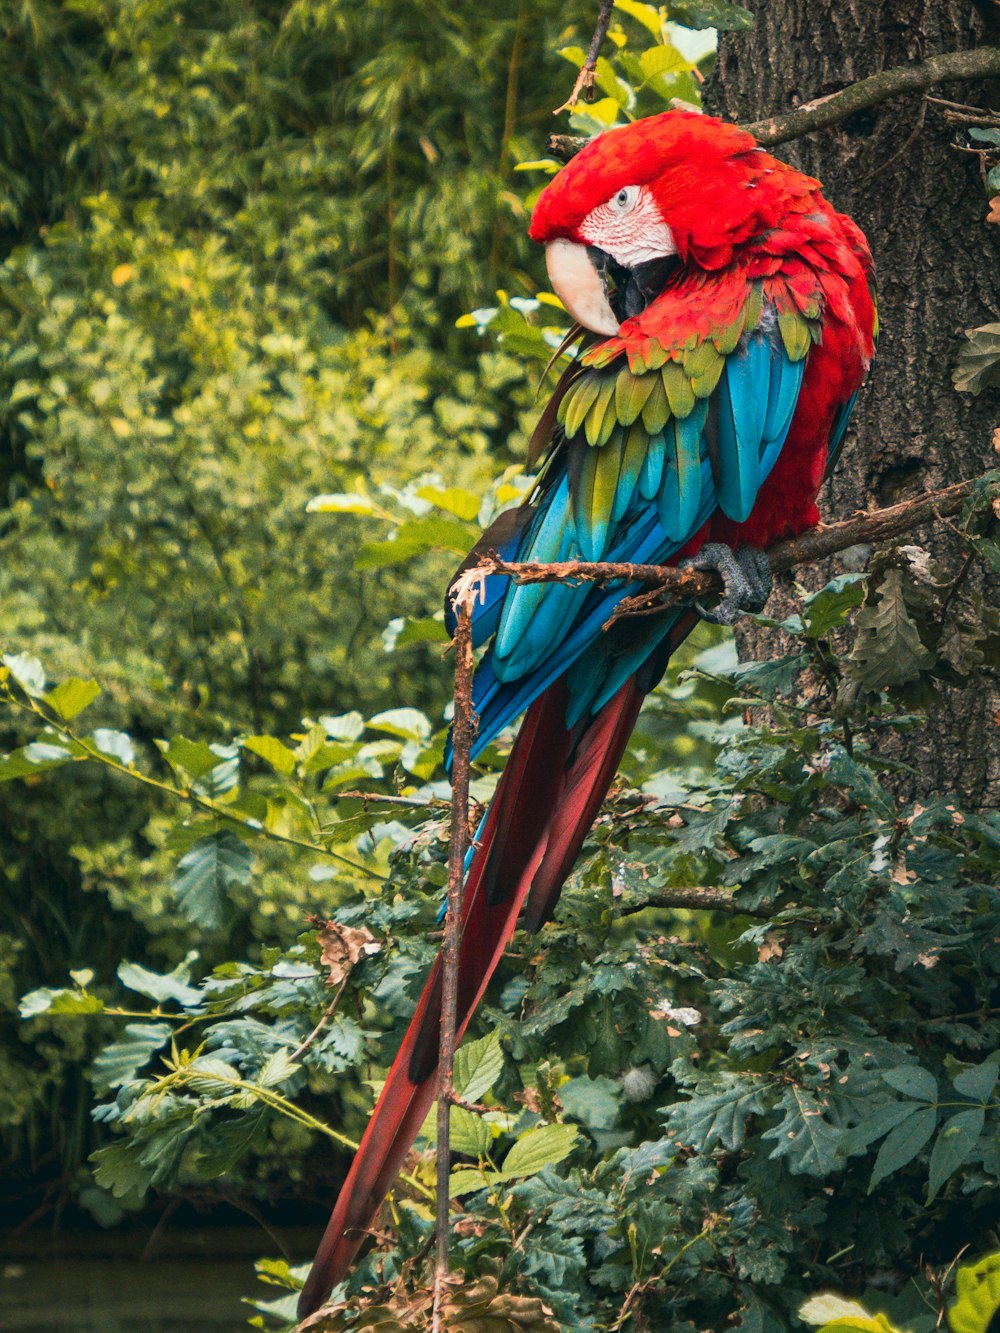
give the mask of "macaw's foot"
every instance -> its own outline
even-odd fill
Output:
[[[724,593],[717,606],[710,610],[695,602],[695,606],[701,616],[712,623],[731,625],[744,613],[759,613],[765,606],[773,588],[773,577],[766,551],[743,544],[735,550],[722,543],[707,543],[691,558],[682,562],[682,567],[690,567],[698,570],[717,572],[723,581]]]

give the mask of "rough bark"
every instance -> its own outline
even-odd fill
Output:
[[[974,157],[952,150],[953,134],[933,105],[917,95],[899,98],[773,151],[785,160],[822,180],[833,205],[851,214],[868,234],[877,263],[882,331],[877,360],[854,417],[842,460],[819,501],[827,520],[845,517],[854,509],[888,505],[985,470],[995,462],[990,440],[1000,418],[1000,397],[991,391],[977,398],[955,392],[951,379],[964,328],[1000,319],[1000,227],[985,224],[986,202]],[[757,16],[752,32],[722,37],[716,75],[707,93],[708,108],[732,120],[746,122],[781,113],[888,67],[993,40],[970,0],[835,0],[820,6],[812,0],[742,0]],[[986,688],[948,691],[926,728],[906,741],[899,755],[917,770],[908,794],[955,790],[972,804],[995,805],[1000,801],[1000,694],[993,679]],[[944,96],[1000,107],[1000,87],[952,84]],[[741,651],[749,656],[773,652],[773,640],[753,630],[741,633]],[[929,531],[920,543],[940,554],[956,554],[947,533]],[[826,571],[816,569],[810,587]]]

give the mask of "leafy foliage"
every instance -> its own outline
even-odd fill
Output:
[[[329,1200],[401,1037],[429,960],[446,871],[445,674],[439,584],[493,515],[524,494],[517,453],[530,417],[530,380],[559,346],[567,321],[521,241],[526,204],[513,187],[554,167],[529,159],[534,125],[589,38],[590,11],[545,0],[530,15],[462,6],[231,6],[198,17],[176,6],[31,6],[4,15],[0,91],[13,142],[0,177],[4,520],[0,569],[6,873],[12,889],[0,932],[0,1004],[23,1021],[1,1060],[0,1127],[25,1166],[45,1115],[66,1176],[105,1224],[162,1200],[225,1189],[234,1198]],[[700,627],[648,704],[557,915],[539,941],[517,936],[456,1063],[455,1149],[454,1327],[791,1331],[807,1296],[824,1286],[852,1293],[812,1310],[833,1325],[929,1333],[946,1283],[910,1282],[925,1264],[946,1275],[963,1244],[996,1245],[1000,823],[941,794],[907,803],[896,797],[892,737],[934,707],[940,682],[976,690],[998,658],[1000,624],[969,571],[998,568],[991,478],[973,496],[945,559],[905,545],[801,598],[774,659],[740,665],[721,631]],[[697,95],[711,45],[683,27],[746,25],[740,5],[619,1],[595,102],[573,108],[572,127],[585,134]],[[425,1324],[435,1125],[430,1116],[371,1250],[314,1328],[405,1328]],[[303,1270],[266,1260],[260,1274],[281,1296],[255,1302],[256,1327],[288,1327]],[[997,1283],[989,1260],[960,1272],[952,1327],[971,1333]],[[95,1146],[84,1174],[65,1108],[94,1100]],[[505,742],[476,765],[473,799],[489,800]]]
[[[454,1108],[456,1259],[470,1282],[496,1278],[498,1291],[540,1302],[562,1328],[593,1330],[633,1313],[656,1326],[788,1328],[810,1288],[863,1285],[875,1268],[904,1284],[920,1256],[946,1268],[963,1243],[992,1234],[1000,1032],[992,1002],[1000,969],[996,819],[960,810],[947,796],[903,805],[892,794],[884,742],[917,719],[899,705],[957,668],[943,655],[947,619],[974,620],[977,594],[910,546],[803,598],[784,656],[766,664],[735,664],[728,645],[694,648],[693,670],[672,676],[660,705],[683,709],[691,687],[729,693],[738,709],[769,707],[764,723],[739,713],[706,726],[696,706],[687,727],[711,746],[715,763],[692,769],[674,758],[666,800],[663,773],[636,760],[647,740],[641,728],[626,769],[640,785],[616,791],[539,949],[515,942],[458,1063],[458,1084],[484,1112]],[[96,1154],[96,1179],[121,1208],[135,1207],[150,1190],[182,1190],[239,1171],[293,1135],[350,1147],[346,1127],[363,1119],[362,1070],[387,1063],[414,1001],[444,878],[444,811],[434,807],[441,739],[414,710],[395,709],[364,722],[360,716],[323,719],[297,741],[258,735],[230,750],[175,742],[171,762],[188,783],[187,847],[203,847],[209,822],[254,857],[331,854],[323,890],[336,889],[340,906],[286,949],[265,948],[259,963],[225,962],[192,983],[189,962],[169,975],[127,966],[119,980],[153,1003],[144,1014],[130,1008],[119,1036],[94,1062],[93,1082],[113,1094],[96,1113],[118,1136]],[[433,1117],[397,1196],[396,1244],[369,1253],[331,1317],[346,1327],[420,1308],[421,1255],[431,1223]],[[857,684],[858,650],[840,657],[831,645],[866,596],[877,613],[864,623],[862,667],[899,635],[899,614],[881,614],[886,597],[903,598],[922,652],[918,672]],[[84,716],[62,722],[37,666],[19,660],[8,697],[46,719],[41,742],[65,764],[115,762],[85,746]],[[86,977],[24,998],[33,1023],[115,1009]],[[670,908],[671,894],[705,885],[730,892],[728,907],[703,918]],[[968,550],[987,560],[990,491],[965,517]],[[343,792],[363,772],[372,792],[365,800]],[[489,763],[474,779],[480,798],[492,785]],[[226,889],[239,912],[240,887]]]

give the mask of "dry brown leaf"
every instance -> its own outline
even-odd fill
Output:
[[[354,967],[362,958],[379,952],[382,947],[374,935],[365,928],[355,928],[330,920],[320,923],[316,936],[321,947],[321,962],[328,970],[327,985],[333,988],[339,987]]]
[[[1000,224],[1000,193],[990,199],[990,209],[986,220],[991,223]]]
[[[783,947],[774,933],[768,931],[758,949],[758,961],[766,962],[773,958],[780,958],[783,954]]]
[[[448,1279],[449,1292],[442,1307],[442,1325],[450,1333],[559,1333],[559,1326],[548,1307],[539,1299],[499,1291],[496,1277],[486,1276],[469,1285],[460,1274]],[[370,1306],[359,1313],[357,1300],[324,1308],[299,1325],[296,1333],[341,1333],[349,1329],[367,1330],[371,1333],[418,1333],[429,1328],[433,1294],[424,1287],[411,1294],[398,1284],[387,1302]]]

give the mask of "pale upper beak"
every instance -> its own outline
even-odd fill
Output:
[[[546,245],[546,265],[552,287],[571,317],[586,328],[596,333],[611,337],[619,331],[619,323],[609,303],[603,279],[595,267],[585,246],[559,237]]]

